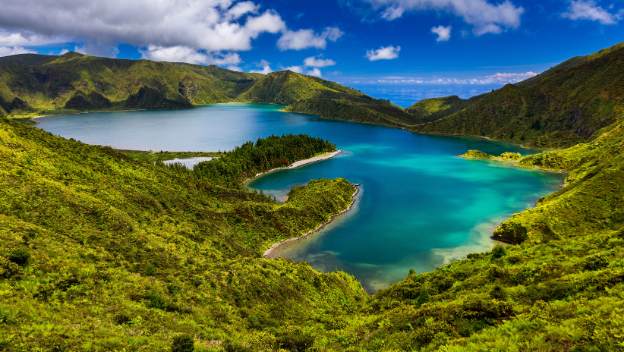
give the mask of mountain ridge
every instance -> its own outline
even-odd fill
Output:
[[[508,84],[498,90],[468,99],[460,110],[439,114],[434,121],[429,121],[413,128],[418,132],[457,135],[467,135],[482,136],[537,147],[565,147],[589,140],[597,135],[601,129],[615,123],[624,113],[624,48],[622,43],[589,55],[570,59],[534,77],[516,84]]]
[[[61,56],[48,56],[32,54],[21,54],[0,59],[0,115],[30,115],[40,113],[99,110],[185,108],[213,103],[244,102],[271,103],[285,105],[288,111],[316,114],[326,118],[353,120],[399,126],[409,122],[411,117],[400,108],[386,101],[374,99],[358,91],[330,81],[289,71],[278,71],[264,75],[232,71],[213,66],[201,66],[182,63],[156,62],[152,61],[102,58],[74,53],[68,53]]]

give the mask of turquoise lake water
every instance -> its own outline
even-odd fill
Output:
[[[276,106],[223,104],[181,111],[154,111],[93,113],[43,118],[37,120],[39,127],[56,134],[88,143],[127,149],[185,151],[209,151],[228,150],[247,141],[271,135],[303,133],[324,138],[336,144],[344,152],[335,158],[296,169],[272,173],[253,182],[251,186],[281,198],[292,188],[313,179],[342,177],[361,185],[361,193],[354,209],[316,235],[280,248],[278,255],[300,261],[306,261],[323,271],[343,270],[352,273],[372,292],[401,279],[412,269],[418,272],[427,271],[473,252],[487,251],[493,245],[489,237],[497,223],[511,214],[533,205],[538,198],[556,189],[562,180],[559,175],[506,167],[483,161],[469,161],[456,157],[470,148],[493,153],[508,151],[525,151],[515,146],[478,139],[424,136],[397,129],[350,123],[329,121],[306,115],[279,112]]]

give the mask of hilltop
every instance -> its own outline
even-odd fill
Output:
[[[410,118],[402,109],[386,101],[373,99],[360,92],[329,81],[288,71],[273,72],[267,75],[232,71],[213,66],[202,66],[179,63],[155,62],[144,60],[133,60],[102,58],[73,53],[60,56],[25,54],[0,58],[0,115],[15,116],[63,112],[125,109],[147,109],[188,108],[199,105],[228,102],[252,102],[282,104],[290,111],[314,114],[330,118],[394,125],[405,124]]]
[[[418,131],[429,133],[484,136],[516,143],[542,147],[566,147],[595,137],[600,129],[613,123],[621,117],[624,111],[624,44],[620,44],[591,55],[573,58],[537,76],[517,84],[509,84],[493,92],[472,98],[462,104],[460,109],[448,109],[444,112],[436,114],[434,119],[414,128]]]

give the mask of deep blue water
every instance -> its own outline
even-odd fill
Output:
[[[467,99],[474,96],[490,92],[495,89],[501,88],[502,84],[420,84],[390,83],[378,84],[380,83],[350,83],[350,85],[368,95],[381,99],[389,100],[402,107],[406,108],[423,99],[456,95],[464,99]]]
[[[494,225],[506,216],[530,206],[540,197],[557,188],[561,179],[557,175],[505,167],[483,161],[469,161],[456,157],[470,148],[493,153],[508,151],[524,151],[514,146],[479,139],[424,136],[397,129],[323,120],[311,116],[279,112],[275,106],[227,104],[179,111],[155,111],[96,113],[51,117],[37,120],[40,127],[53,133],[95,144],[110,145],[116,148],[182,151],[207,151],[228,150],[247,141],[274,134],[304,133],[330,140],[345,152],[335,158],[296,169],[272,173],[254,182],[250,186],[281,197],[290,189],[312,179],[343,177],[361,185],[362,191],[355,209],[318,234],[280,249],[280,256],[307,261],[322,271],[344,270],[357,276],[369,290],[374,290],[399,280],[412,269],[422,273],[472,252],[487,250],[493,245],[489,237]]]

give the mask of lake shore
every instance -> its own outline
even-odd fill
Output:
[[[252,177],[244,181],[244,185],[247,186],[252,182],[257,179],[268,174],[284,170],[294,169],[297,168],[314,163],[330,159],[342,153],[342,150],[335,150],[337,151],[327,152],[310,158],[297,161],[285,167],[274,168],[264,172],[259,173]]]
[[[316,234],[332,223],[339,218],[352,210],[358,202],[360,194],[360,184],[354,184],[355,189],[352,195],[351,201],[347,207],[313,229],[308,231],[300,236],[289,238],[275,243],[263,253],[263,257],[268,258],[277,258],[277,250],[281,247],[287,244],[301,240]]]

